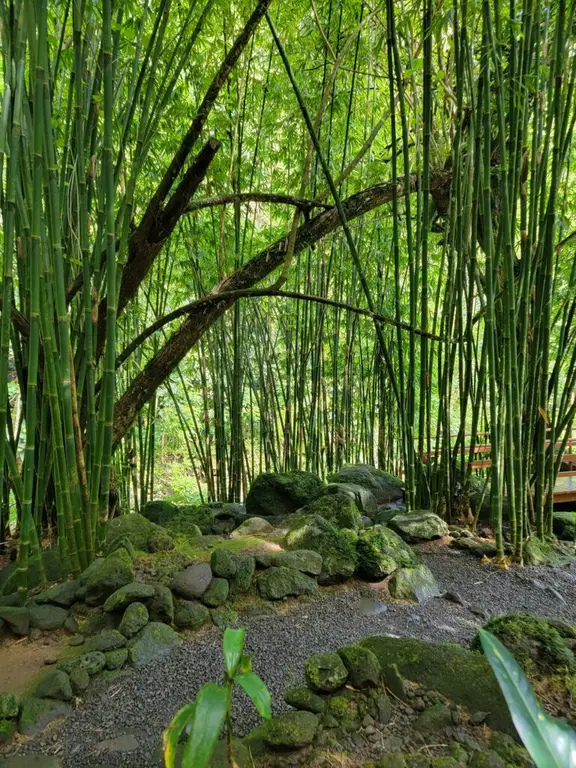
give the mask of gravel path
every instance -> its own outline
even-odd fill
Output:
[[[57,729],[49,730],[28,747],[36,752],[60,755],[65,767],[150,768],[163,765],[160,751],[161,733],[179,708],[193,699],[200,686],[207,681],[220,679],[223,672],[220,645],[220,631],[214,628],[189,640],[167,658],[133,671],[107,684],[95,683],[79,708]],[[304,660],[315,652],[331,650],[374,634],[409,636],[433,642],[451,641],[468,644],[484,621],[465,607],[442,598],[432,599],[422,605],[388,604],[377,614],[363,615],[371,599],[366,600],[367,593],[386,600],[373,587],[357,585],[322,591],[320,598],[304,603],[298,602],[279,615],[247,618],[242,622],[247,630],[247,649],[252,655],[254,668],[271,689],[275,710],[283,709],[282,694],[285,688],[301,680]],[[560,568],[529,568],[507,572],[483,565],[466,554],[451,549],[435,553],[422,553],[421,558],[433,571],[442,590],[457,592],[475,608],[484,609],[495,615],[516,611],[527,612],[576,622],[576,565]],[[246,732],[258,721],[247,700],[239,697],[236,709],[238,734]]]

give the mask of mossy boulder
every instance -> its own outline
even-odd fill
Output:
[[[148,502],[141,507],[141,515],[151,522],[162,526],[178,513],[179,509],[178,506],[168,501],[159,499]]]
[[[212,578],[212,582],[202,597],[204,604],[210,607],[217,607],[224,604],[228,598],[230,588],[229,583],[226,579],[220,578]]]
[[[418,510],[408,513],[403,513],[392,516],[388,523],[389,527],[400,535],[405,541],[412,542],[417,542],[423,540],[430,540],[440,538],[448,535],[448,525],[442,518],[428,510]]]
[[[237,562],[232,552],[222,547],[216,547],[212,553],[210,562],[213,574],[218,577],[229,579],[235,576],[237,568]]]
[[[407,600],[415,602],[423,602],[433,597],[437,597],[440,593],[439,589],[434,576],[427,566],[421,564],[411,568],[400,568],[393,573],[388,584],[389,590],[392,597],[396,599]]]
[[[250,588],[254,578],[256,566],[254,556],[241,553],[234,553],[233,556],[235,563],[235,572],[230,581],[230,591],[232,595],[246,593]]]
[[[154,622],[160,622],[168,624],[172,623],[174,619],[174,600],[171,590],[166,586],[162,584],[154,584],[154,596],[148,601],[147,606],[150,620]]]
[[[34,695],[39,698],[47,698],[68,701],[72,700],[73,694],[68,674],[61,670],[57,669],[52,669],[42,675],[36,683],[34,689]]]
[[[175,544],[174,540],[167,530],[159,527],[153,529],[148,540],[148,551],[152,553],[169,551],[175,549]]]
[[[236,529],[231,532],[230,536],[232,539],[244,536],[250,536],[271,533],[274,529],[270,522],[260,517],[250,517],[242,522]]]
[[[272,566],[261,574],[258,578],[258,587],[260,594],[264,599],[271,600],[278,600],[290,596],[297,596],[305,594],[312,595],[318,591],[318,587],[317,583],[314,579],[302,572],[294,569],[282,566],[278,567]]]
[[[181,629],[190,629],[195,630],[200,628],[210,617],[210,612],[205,606],[198,602],[185,600],[179,600],[175,602],[174,621],[175,625]]]
[[[143,603],[137,602],[133,602],[128,605],[125,610],[119,626],[119,630],[125,638],[131,638],[147,624],[149,619],[149,613],[147,608]]]
[[[16,729],[16,725],[15,721],[11,720],[4,719],[0,719],[0,745],[7,744],[12,738],[14,734]]]
[[[353,483],[337,482],[331,482],[326,487],[322,496],[342,495],[347,497],[354,502],[361,514],[372,518],[378,507],[378,503],[375,496],[370,489]]]
[[[122,647],[106,652],[105,655],[106,660],[105,667],[109,671],[119,669],[128,661],[128,648]]]
[[[317,714],[323,714],[326,710],[326,702],[322,697],[315,693],[305,686],[289,689],[284,695],[284,701],[291,706],[298,710],[308,711]]]
[[[504,698],[488,661],[482,654],[465,649],[458,645],[446,643],[437,645],[406,637],[399,638],[383,636],[376,636],[362,641],[361,645],[373,651],[384,670],[395,663],[401,676],[416,682],[428,690],[435,690],[455,703],[464,706],[471,712],[480,710],[489,713],[486,719],[488,725],[512,734],[516,733]]]
[[[86,589],[85,602],[90,605],[98,605],[105,602],[108,597],[121,587],[134,581],[135,575],[133,561],[125,549],[119,549],[106,557],[97,559],[83,572],[81,579]]]
[[[39,629],[43,631],[52,631],[61,628],[64,624],[69,615],[67,610],[59,606],[48,603],[39,605],[34,602],[29,602],[27,606],[30,613],[30,625],[32,628]]]
[[[33,696],[23,700],[19,721],[19,730],[24,736],[32,737],[43,731],[45,727],[59,717],[66,716],[72,712],[71,708],[62,701],[49,699],[44,699]]]
[[[368,489],[374,496],[378,505],[403,499],[404,491],[404,483],[400,478],[369,465],[360,464],[347,466],[337,473],[328,476],[328,482],[333,483],[350,483]]]
[[[325,653],[323,654],[315,654],[306,661],[305,666],[305,675],[307,683],[312,690],[323,692],[331,692],[335,691],[344,685],[348,678],[348,671],[342,659],[338,653]]]
[[[357,531],[363,528],[361,513],[354,499],[349,495],[345,493],[331,493],[323,495],[299,510],[300,513],[311,515],[320,515],[334,524],[336,528],[340,529],[345,528]]]
[[[105,666],[105,657],[103,652],[99,651],[92,651],[71,659],[63,659],[56,663],[56,669],[60,669],[70,675],[71,675],[74,669],[78,668],[85,669],[90,676],[97,674],[103,670]]]
[[[319,718],[313,713],[305,711],[296,711],[283,713],[271,719],[267,725],[264,740],[272,749],[295,749],[307,746],[313,741],[319,726]]]
[[[246,513],[251,517],[255,516],[264,517],[288,515],[301,508],[321,495],[324,485],[318,476],[312,473],[303,471],[294,471],[285,473],[265,473],[258,476],[253,482],[246,499]]]
[[[184,533],[190,537],[192,534],[191,524],[196,526],[202,534],[211,534],[214,521],[214,515],[212,509],[207,505],[184,505],[179,508],[178,514],[171,520],[167,522],[166,526],[170,531]]]
[[[359,533],[357,542],[358,562],[358,572],[363,578],[374,581],[382,579],[402,566],[414,566],[416,562],[415,554],[399,535],[385,526],[376,526]]]
[[[90,681],[90,677],[86,669],[81,667],[75,667],[71,672],[69,676],[70,678],[70,682],[73,693],[78,696],[82,694],[89,686]]]
[[[552,674],[568,672],[572,673],[576,672],[576,663],[573,651],[569,647],[559,630],[544,618],[523,614],[509,614],[493,618],[485,625],[485,629],[495,635],[510,651],[528,674],[540,677]],[[474,644],[478,650],[481,646],[478,637]]]
[[[348,673],[348,682],[356,688],[377,687],[380,681],[381,671],[381,665],[374,653],[368,649],[358,645],[349,645],[338,650],[338,654],[344,663]]]
[[[30,611],[26,607],[8,606],[2,606],[0,609],[0,620],[5,622],[13,633],[19,636],[27,636],[30,628]]]
[[[136,602],[142,602],[154,596],[154,585],[137,582],[133,582],[120,588],[107,598],[103,607],[105,612],[124,611],[129,604]]]
[[[321,574],[322,568],[322,556],[317,552],[310,550],[292,550],[294,551],[284,552],[277,555],[273,558],[272,563],[274,566],[291,568],[313,576]]]
[[[9,719],[18,717],[19,707],[19,701],[17,695],[11,692],[0,693],[0,719]]]
[[[352,577],[356,569],[357,562],[356,541],[357,534],[350,530],[339,530],[329,521],[318,515],[298,517],[294,522],[294,526],[286,536],[286,545],[289,550],[298,550],[302,549],[315,551],[322,556],[322,569],[318,577],[319,583],[325,585],[340,583]]]
[[[553,512],[553,532],[561,539],[567,541],[576,541],[576,512]]]
[[[105,653],[126,646],[126,638],[122,633],[115,629],[109,629],[103,631],[99,634],[91,638],[86,645],[87,652],[98,651]]]
[[[114,543],[122,539],[128,539],[136,550],[148,552],[148,541],[151,534],[154,529],[154,524],[148,519],[142,515],[137,513],[124,514],[109,520],[107,529],[106,540],[109,553]]]
[[[167,625],[159,622],[150,622],[132,638],[128,642],[128,646],[129,658],[132,663],[137,666],[143,665],[165,656],[172,652],[178,646],[178,637],[175,631]]]
[[[170,586],[173,592],[177,593],[181,597],[187,599],[201,598],[208,588],[213,578],[211,568],[208,563],[196,563],[189,566],[184,570],[176,574]]]
[[[430,735],[452,724],[451,711],[449,707],[441,703],[437,703],[421,712],[413,725],[413,728],[424,735]]]
[[[76,600],[76,593],[80,586],[80,580],[68,581],[55,585],[35,596],[34,601],[39,604],[51,603],[64,608],[69,608]]]

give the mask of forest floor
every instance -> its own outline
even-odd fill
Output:
[[[311,654],[335,649],[369,636],[382,634],[412,637],[431,642],[452,641],[468,646],[488,616],[524,612],[576,623],[576,565],[502,570],[473,558],[470,554],[432,544],[419,547],[421,560],[431,568],[441,589],[452,593],[452,599],[434,598],[420,605],[391,602],[384,584],[362,584],[358,582],[321,590],[319,598],[285,602],[275,615],[241,616],[240,622],[247,629],[247,651],[252,655],[254,668],[272,691],[274,711],[284,710],[283,691],[303,679],[303,664]],[[191,701],[204,682],[222,678],[221,630],[213,628],[188,636],[178,650],[150,665],[122,673],[113,680],[96,682],[71,716],[24,746],[25,751],[59,755],[64,766],[152,768],[163,765],[160,746],[163,731],[179,708]],[[242,736],[259,721],[247,699],[240,695],[236,704],[236,732]],[[452,601],[460,595],[466,606]]]

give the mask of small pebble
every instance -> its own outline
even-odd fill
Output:
[[[415,710],[420,712],[424,710],[426,706],[424,699],[422,697],[418,697],[414,700],[413,705]]]
[[[373,717],[368,714],[363,718],[362,725],[365,727],[374,726],[375,721],[374,721]]]

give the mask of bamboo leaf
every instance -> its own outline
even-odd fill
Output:
[[[251,672],[247,672],[242,674],[236,675],[235,680],[243,689],[248,695],[260,715],[267,720],[271,718],[271,697],[266,685],[259,676]]]
[[[525,746],[539,768],[576,768],[576,732],[566,724],[552,717],[545,712],[528,680],[517,662],[501,642],[494,636],[485,630],[480,630],[480,637],[483,649],[495,673],[510,710],[514,724]]]
[[[223,648],[226,670],[228,677],[233,678],[241,658],[243,652],[245,640],[245,632],[244,628],[237,629],[227,628],[225,631],[223,641]]]
[[[213,683],[207,683],[199,692],[196,699],[195,708],[189,739],[184,749],[182,763],[182,768],[208,768],[225,719],[228,707],[228,693],[226,689]]]
[[[177,712],[170,725],[165,731],[163,736],[165,768],[175,768],[175,763],[177,746],[183,731],[187,724],[193,719],[196,706],[196,702],[184,707]]]

